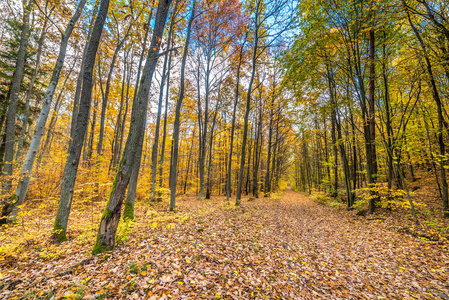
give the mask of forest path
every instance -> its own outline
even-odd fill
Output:
[[[338,209],[320,205],[307,196],[287,190],[278,203],[262,203],[255,205],[257,213],[271,215],[279,230],[272,233],[273,239],[278,235],[277,245],[284,257],[289,258],[287,268],[299,276],[298,283],[295,287],[299,295],[341,299],[360,298],[381,299],[438,298],[449,299],[448,267],[447,248],[400,233],[389,230],[380,221],[368,220],[363,217],[355,217],[353,213]],[[284,250],[279,246],[284,244]]]
[[[27,249],[28,260],[1,265],[0,298],[9,299],[16,295],[29,299],[54,296],[54,299],[107,299],[191,299],[202,298],[247,299],[251,298],[316,299],[448,299],[448,261],[446,247],[392,231],[380,222],[354,216],[353,212],[321,205],[307,196],[288,190],[282,195],[274,198],[244,199],[241,208],[225,203],[223,196],[204,201],[180,197],[177,214],[166,212],[162,207],[142,206],[136,208],[138,220],[132,232],[125,235],[119,232],[119,238],[127,238],[114,251],[94,257],[90,256],[94,238],[79,237],[44,251],[40,248]]]

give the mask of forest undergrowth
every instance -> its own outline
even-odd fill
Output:
[[[410,190],[410,195],[413,202],[419,224],[416,224],[412,214],[411,208],[405,192],[402,190],[395,190],[388,192],[387,183],[379,183],[377,188],[379,199],[377,206],[376,213],[368,216],[366,212],[368,193],[367,189],[361,189],[356,191],[358,198],[353,210],[354,215],[372,221],[383,223],[391,230],[402,232],[426,241],[432,241],[438,244],[447,244],[449,236],[449,220],[444,218],[444,214],[440,206],[440,198],[437,184],[434,178],[423,172],[418,172],[413,181],[412,179],[405,181]],[[338,197],[333,197],[328,193],[321,191],[313,191],[311,196],[317,203],[332,207],[337,207],[342,210],[346,208],[344,191],[340,190]]]
[[[344,208],[321,205],[308,196],[287,189],[284,194],[276,194],[269,198],[245,198],[240,208],[226,203],[224,197],[215,197],[210,200],[199,201],[191,197],[181,197],[176,213],[170,212],[166,203],[137,202],[136,222],[122,222],[117,233],[117,246],[113,251],[96,256],[90,254],[96,233],[101,202],[92,200],[92,213],[87,213],[87,203],[77,203],[70,221],[69,241],[56,245],[49,240],[52,211],[38,209],[22,216],[22,222],[2,228],[0,282],[0,297],[7,299],[142,299],[221,298],[226,299],[259,298],[273,299],[277,297],[284,299],[423,299],[448,298],[447,273],[447,242],[415,237],[395,229],[380,218],[357,216],[356,211],[345,211]]]

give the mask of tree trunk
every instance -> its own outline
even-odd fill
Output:
[[[226,186],[226,201],[229,202],[229,198],[231,193],[231,184],[232,162],[233,146],[235,129],[236,111],[238,102],[239,94],[240,71],[243,60],[243,51],[246,40],[246,36],[242,45],[241,45],[239,57],[239,61],[237,69],[237,74],[235,92],[234,98],[233,113],[232,113],[231,132],[230,139],[229,156],[227,173]]]
[[[83,86],[79,108],[78,116],[74,130],[74,135],[68,151],[69,155],[67,159],[62,180],[60,198],[58,209],[53,229],[53,237],[59,241],[67,240],[66,232],[74,190],[75,182],[85,135],[88,125],[92,94],[92,86],[93,72],[96,54],[102,33],[109,6],[109,0],[102,0],[100,6],[89,43],[86,57],[84,63]]]
[[[168,56],[171,38],[172,37],[176,13],[179,1],[176,1],[175,7],[174,7],[169,29],[167,47],[166,54],[165,54],[160,85],[158,108],[155,127],[155,133],[151,156],[152,163],[151,164],[151,196],[150,200],[155,202],[156,190],[156,182],[157,164],[158,156],[159,136],[161,115],[162,111],[162,107],[164,92],[164,84],[165,84],[168,60]]]
[[[24,5],[22,28],[16,63],[10,93],[6,118],[6,126],[4,140],[3,139],[4,149],[3,172],[5,180],[2,186],[2,195],[8,194],[12,185],[12,178],[15,143],[16,119],[17,106],[18,104],[20,89],[23,78],[26,56],[26,51],[28,43],[30,28],[30,16],[34,3],[32,0],[30,0],[25,8]],[[9,215],[9,209],[6,213],[2,213],[2,216]],[[10,201],[16,202],[14,195]],[[6,206],[10,207],[7,203]]]
[[[260,100],[259,103],[260,106],[259,111],[259,119],[257,123],[257,126],[256,145],[254,148],[254,154],[253,187],[253,195],[255,198],[259,198],[259,175],[260,159],[260,155],[262,151],[263,138],[262,129],[263,131],[262,122],[262,104]]]
[[[165,160],[165,154],[166,142],[167,130],[168,108],[169,93],[170,81],[170,73],[172,56],[169,54],[168,70],[167,77],[166,95],[165,98],[165,108],[164,117],[163,134],[161,148],[161,153],[159,166],[159,186],[162,187],[163,185],[163,168]],[[159,196],[160,198],[160,194],[159,192]]]
[[[350,110],[351,129],[352,143],[352,157],[353,155],[352,161],[353,165],[352,166],[352,174],[353,186],[353,190],[357,189],[357,183],[358,179],[357,172],[357,160],[358,162],[357,155],[357,149],[355,131],[355,125],[352,110]],[[355,197],[354,200],[355,202]]]
[[[259,33],[260,24],[258,22],[258,15],[260,12],[260,4],[259,2],[256,14],[255,29],[255,37],[253,49],[252,66],[251,76],[249,82],[246,103],[246,109],[244,119],[244,124],[242,145],[241,156],[240,169],[238,178],[238,182],[236,200],[235,205],[240,207],[241,199],[241,192],[243,180],[243,173],[245,162],[246,146],[249,116],[251,105],[251,100],[252,88],[254,81],[256,70],[257,57],[258,53]]]
[[[118,54],[123,44],[124,40],[124,39],[118,43],[116,47],[113,55],[111,64],[108,72],[106,84],[103,101],[102,102],[100,118],[100,126],[99,137],[97,147],[97,151],[98,155],[101,155],[103,147],[104,131],[105,124],[106,112],[108,101],[110,86],[113,71]],[[101,85],[101,81],[99,84]]]
[[[140,137],[137,154],[131,173],[130,181],[128,187],[125,205],[123,217],[124,220],[134,220],[134,207],[138,180],[141,163],[143,145],[145,136],[144,134]],[[136,80],[134,91],[133,99],[133,103],[137,102],[136,101],[142,67],[144,55],[145,55],[146,47],[147,40],[150,27],[149,24],[152,19],[153,10],[152,8],[148,17],[147,26],[144,37],[142,51],[140,55]]]
[[[88,142],[87,151],[87,155],[86,159],[88,163],[89,167],[92,157],[93,151],[93,147],[95,132],[96,123],[97,119],[97,112],[98,102],[100,102],[96,99],[94,99],[94,104],[93,115],[91,125],[90,134]]]
[[[267,160],[267,165],[265,181],[265,197],[269,196],[271,192],[271,185],[270,170],[272,149],[272,135],[273,129],[272,131],[273,123],[273,115],[274,107],[273,109],[274,101],[274,97],[271,97],[270,105],[269,122],[268,139]]]
[[[331,118],[331,134],[332,144],[334,155],[334,161],[333,165],[334,173],[334,180],[333,184],[332,193],[331,194],[334,199],[338,196],[338,153],[336,131],[336,121],[337,123],[336,113],[334,105],[336,104],[332,103]],[[329,91],[334,95],[330,96],[332,97],[336,96],[333,90]]]
[[[194,139],[196,128],[195,126],[192,134],[190,150],[189,152],[187,166],[186,175],[184,183],[184,192],[182,193],[186,194],[188,178],[189,176],[190,166],[191,156],[193,148],[194,143]]]
[[[129,90],[132,73],[132,69],[133,65],[132,63],[133,59],[132,57],[131,60],[127,76],[128,76],[126,86],[125,106],[125,110],[123,116],[121,124],[119,140],[118,147],[118,154],[117,158],[119,157],[121,156],[123,143],[125,129],[126,123],[126,118],[128,114],[129,106]],[[118,159],[117,159],[117,163],[118,163]]]
[[[125,94],[126,84],[129,88],[129,75],[127,75],[127,68],[126,64],[128,59],[129,52],[133,50],[128,50],[124,55],[124,64],[123,69],[122,82],[119,111],[115,127],[113,143],[113,147],[112,164],[111,168],[115,171],[116,165],[117,167],[118,159],[121,154],[121,149],[120,144],[123,136],[122,129],[126,119],[126,112],[124,112],[125,106],[128,106],[127,100],[127,96]]]
[[[376,135],[375,128],[375,36],[374,29],[370,29],[369,32],[370,45],[369,48],[369,62],[370,60],[369,69],[369,109],[368,113],[369,135],[369,147],[371,147],[371,156],[372,172],[371,176],[373,181],[371,188],[374,188],[375,178],[378,172],[376,152],[376,148],[375,139]],[[371,214],[375,211],[375,203],[378,198],[372,196],[369,200],[368,213]]]
[[[245,190],[245,194],[248,195],[249,195],[249,189],[248,191],[250,178],[251,168],[251,157],[253,144],[252,146],[253,137],[252,139],[253,134],[254,126],[251,126],[250,132],[249,145],[247,152],[248,152],[248,156],[246,172]]]
[[[219,103],[220,105],[219,101],[216,105],[213,121],[210,133],[209,150],[209,158],[207,174],[207,187],[205,199],[210,199],[211,189],[211,179],[212,159],[212,148],[214,137],[214,131],[216,122],[216,118],[218,113]],[[221,91],[217,92],[220,93],[220,92]]]
[[[351,189],[351,177],[349,164],[345,146],[342,139],[343,139],[341,125],[341,121],[337,120],[337,131],[339,143],[340,153],[342,160],[343,170],[344,174],[345,186],[346,190],[347,206],[348,209],[351,209],[354,203],[354,195]]]
[[[275,192],[277,190],[277,186],[276,181],[277,183],[277,178],[275,177],[276,171],[276,165],[277,157],[278,153],[277,152],[279,141],[279,126],[280,112],[280,108],[279,106],[277,113],[276,127],[275,142],[273,146],[273,155],[272,166],[272,170],[271,179],[272,177],[275,181],[275,185],[274,188]]]
[[[87,37],[87,41],[84,47],[83,55],[79,73],[77,78],[77,82],[75,90],[74,102],[72,111],[72,115],[70,137],[72,141],[73,139],[75,124],[77,119],[79,108],[79,104],[81,95],[83,79],[84,75],[84,70],[85,58],[87,54],[88,46],[92,33],[93,28],[95,23],[96,17],[97,16],[93,15],[90,21],[89,25],[89,29]],[[99,3],[97,0],[95,3],[93,11],[96,12],[98,11]]]
[[[36,163],[36,172],[38,172],[40,166],[43,158],[44,153],[48,152],[46,151],[50,149],[51,149],[51,141],[52,141],[55,130],[56,123],[58,119],[59,107],[60,109],[61,104],[61,100],[67,81],[70,77],[70,73],[69,73],[64,82],[62,86],[56,101],[53,109],[54,111],[50,120],[50,122],[47,131],[45,141],[42,147],[40,147],[40,153]]]
[[[159,2],[156,16],[155,25],[151,42],[136,100],[133,104],[130,127],[128,137],[113,185],[107,205],[101,218],[96,243],[92,251],[94,255],[114,248],[116,231],[119,223],[122,205],[138,152],[140,142],[145,132],[146,119],[149,96],[149,92],[158,60],[162,37],[171,1],[172,0],[161,0]]]
[[[168,106],[170,82],[170,77],[171,65],[172,57],[170,52],[169,54],[168,68],[167,77],[166,91],[165,100],[164,123],[163,128],[163,134],[161,147],[161,151],[159,167],[159,186],[162,187],[163,185],[163,170],[165,159],[166,138],[167,134],[167,130],[168,110]],[[159,192],[158,199],[159,200],[161,200],[160,197],[161,194]]]
[[[449,217],[449,206],[448,185],[446,177],[446,171],[445,146],[443,134],[445,123],[443,112],[443,105],[439,95],[429,56],[427,52],[427,48],[418,30],[412,21],[409,13],[407,10],[408,21],[414,32],[420,44],[423,51],[424,59],[426,63],[426,67],[432,89],[432,95],[435,102],[437,106],[438,118],[438,141],[440,153],[440,167],[442,187],[443,205],[444,216],[447,218]],[[405,4],[405,0],[403,3]]]
[[[262,109],[261,96],[259,99],[259,113],[257,127],[256,139],[256,143],[254,149],[254,159],[253,180],[253,190],[252,192],[254,197],[257,198],[259,197],[259,179],[258,174],[259,176],[260,157],[262,145]],[[268,170],[268,165],[267,168]]]
[[[170,187],[170,210],[174,212],[176,201],[176,190],[177,172],[178,150],[179,137],[180,117],[182,103],[184,99],[185,87],[185,69],[191,35],[192,28],[192,24],[195,17],[195,8],[196,0],[193,0],[192,10],[188,25],[186,38],[182,60],[181,69],[180,87],[179,96],[176,103],[175,112],[175,117],[173,131],[173,144],[171,160],[169,183]]]
[[[209,113],[209,104],[210,84],[209,79],[210,81],[210,64],[211,58],[208,54],[207,61],[206,71],[205,88],[205,100],[204,119],[203,124],[199,124],[200,128],[202,125],[202,130],[200,130],[202,137],[200,141],[199,165],[200,181],[200,185],[199,200],[203,200],[205,197],[205,166],[207,138],[208,127]],[[198,104],[199,108],[201,106],[200,102]],[[198,101],[200,101],[199,97]]]
[[[46,92],[40,114],[36,124],[36,128],[21,170],[21,177],[15,192],[10,198],[4,207],[2,213],[3,218],[8,217],[10,221],[15,221],[18,212],[17,207],[22,204],[26,196],[30,181],[30,177],[33,169],[34,163],[42,138],[50,109],[53,96],[59,80],[60,73],[62,69],[64,62],[67,49],[68,41],[77,21],[81,15],[84,6],[87,0],[81,0],[74,15],[72,17],[62,37],[58,56],[49,85]]]
[[[384,34],[383,50],[382,52],[383,56],[382,65],[382,76],[384,87],[384,94],[385,104],[386,118],[385,122],[387,135],[387,151],[388,159],[387,157],[388,169],[387,179],[388,181],[388,190],[390,191],[392,187],[393,175],[393,155],[392,157],[393,149],[393,142],[392,144],[393,132],[391,118],[390,99],[388,83],[387,77],[386,62],[386,42],[385,31]]]
[[[19,158],[22,156],[22,152],[26,135],[27,135],[28,131],[29,114],[31,94],[33,93],[34,84],[38,75],[40,68],[40,62],[42,53],[43,45],[45,38],[47,27],[48,19],[46,18],[43,25],[41,34],[38,43],[38,48],[37,52],[35,69],[32,77],[29,84],[27,92],[25,98],[25,110],[23,118],[21,137],[19,138],[17,154],[16,157]]]

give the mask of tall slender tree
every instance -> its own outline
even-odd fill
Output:
[[[64,64],[69,39],[86,3],[86,0],[81,0],[78,5],[76,10],[69,22],[66,29],[62,34],[59,52],[49,85],[45,95],[43,105],[37,122],[35,131],[22,167],[21,176],[15,192],[10,198],[3,208],[2,213],[2,218],[3,222],[7,217],[10,221],[14,221],[18,212],[17,207],[21,205],[26,197],[35,160],[42,138],[49,113],[53,97],[59,80],[60,74]]]
[[[162,112],[162,108],[164,92],[164,87],[167,75],[167,71],[168,57],[170,50],[173,31],[174,26],[178,8],[179,0],[177,0],[173,10],[172,15],[168,37],[166,53],[164,59],[160,84],[158,107],[155,128],[154,142],[153,143],[151,157],[152,162],[151,167],[151,201],[155,201],[156,191],[156,181],[158,153],[159,140],[160,122]]]
[[[171,162],[170,171],[169,183],[170,187],[170,209],[172,212],[175,208],[176,200],[176,189],[177,177],[179,137],[180,117],[182,104],[184,99],[185,89],[185,72],[187,56],[188,54],[193,22],[195,17],[195,12],[196,0],[193,0],[191,14],[188,25],[181,66],[181,71],[179,95],[176,103],[175,112],[175,117],[173,129],[173,141]]]
[[[58,209],[53,228],[53,238],[58,241],[62,241],[67,239],[67,234],[66,236],[69,215],[73,198],[75,182],[85,135],[87,130],[92,97],[93,75],[95,60],[103,29],[109,6],[109,0],[101,0],[101,2],[89,42],[87,52],[84,58],[82,91],[78,114],[74,130],[73,139],[69,147],[69,155],[67,159],[62,180],[59,204]]]
[[[157,65],[162,38],[168,13],[172,0],[160,0],[158,6],[153,34],[145,66],[142,73],[142,77],[136,100],[133,104],[130,129],[125,147],[113,185],[109,199],[101,219],[96,242],[92,252],[96,254],[112,249],[115,244],[115,236],[120,218],[122,205],[134,165],[135,159],[138,154],[141,137],[144,136],[149,95],[149,91],[151,86],[153,75]]]
[[[6,179],[2,186],[2,195],[9,193],[12,185],[12,180],[11,176],[13,172],[13,165],[15,150],[16,115],[20,89],[22,82],[26,57],[26,50],[30,34],[30,16],[34,6],[34,2],[31,0],[23,0],[22,27],[20,40],[12,83],[9,93],[9,98],[6,119],[5,133],[3,143],[4,145],[3,172]]]

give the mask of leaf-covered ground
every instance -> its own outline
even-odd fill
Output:
[[[354,213],[318,204],[306,196],[288,190],[277,199],[262,198],[251,201],[244,200],[242,209],[223,202],[223,197],[200,202],[192,199],[180,201],[177,214],[145,208],[136,224],[122,227],[119,238],[122,242],[114,251],[94,257],[90,255],[93,238],[75,239],[47,249],[38,241],[31,241],[23,249],[28,255],[2,261],[0,298],[51,299],[71,298],[76,299],[161,299],[214,298],[237,299],[247,298],[274,299],[422,299],[449,298],[447,245],[423,240],[391,230],[381,222],[354,216]]]

